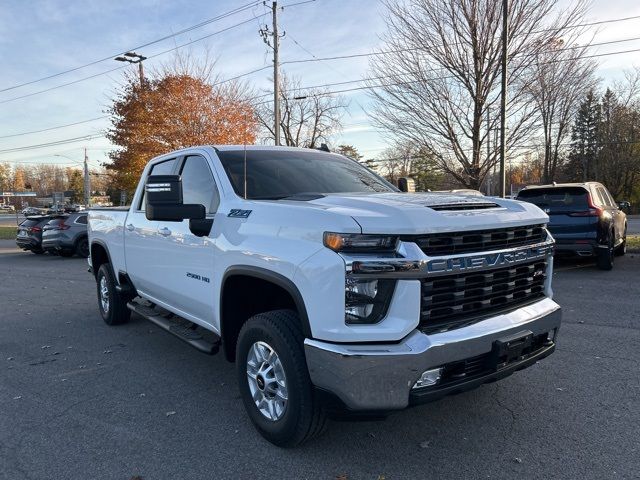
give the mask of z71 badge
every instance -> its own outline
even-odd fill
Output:
[[[248,218],[252,211],[253,210],[232,209],[231,209],[228,215],[228,217],[235,218]]]

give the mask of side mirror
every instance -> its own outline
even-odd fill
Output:
[[[398,188],[403,192],[415,193],[415,181],[413,178],[407,177],[400,177],[398,180]]]
[[[204,205],[194,204],[183,204],[182,185],[180,175],[152,175],[148,177],[145,187],[146,196],[145,209],[145,215],[148,220],[165,221],[173,221],[178,222],[187,219],[201,220],[205,219],[206,211]]]

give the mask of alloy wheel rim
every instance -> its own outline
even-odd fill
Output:
[[[109,309],[109,293],[107,284],[106,277],[102,277],[100,280],[100,300],[103,312],[108,313]]]
[[[249,350],[247,357],[247,363],[246,367],[248,384],[252,398],[259,412],[268,420],[276,421],[283,417],[287,407],[288,395],[285,372],[279,357],[275,350],[267,343],[259,341],[253,344]]]

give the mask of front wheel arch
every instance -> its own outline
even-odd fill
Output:
[[[301,294],[293,282],[289,279],[277,273],[257,267],[247,266],[232,267],[226,271],[221,282],[219,310],[220,316],[220,332],[225,353],[225,357],[231,362],[235,361],[235,351],[238,335],[244,323],[250,318],[258,314],[270,311],[287,309],[295,311],[298,316],[301,331],[305,337],[312,338],[311,330],[305,305]]]

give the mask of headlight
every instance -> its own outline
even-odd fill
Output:
[[[390,252],[395,250],[399,238],[395,236],[380,235],[358,234],[345,234],[329,232],[324,232],[323,242],[325,246],[335,251],[346,252],[358,252],[362,253],[385,252]]]
[[[361,279],[351,278],[347,276],[345,287],[345,323],[350,324],[373,324],[379,322],[386,314],[395,286],[395,280]]]

